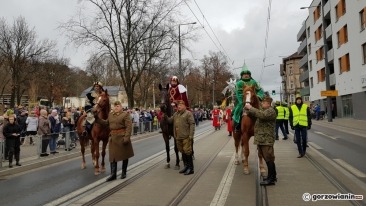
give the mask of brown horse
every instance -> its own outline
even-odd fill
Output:
[[[254,126],[256,119],[257,118],[249,116],[244,110],[241,121],[241,130],[237,132],[234,132],[234,136],[236,151],[236,159],[235,164],[239,164],[238,157],[239,144],[241,145],[242,155],[241,153],[242,158],[244,174],[249,174],[250,172],[248,163],[249,149],[249,141],[252,136],[254,136]],[[244,105],[243,106],[246,104],[250,104],[254,107],[258,109],[259,109],[260,103],[258,98],[256,95],[254,86],[244,86],[243,91],[243,101]],[[265,173],[263,159],[260,155],[259,157],[260,165],[260,169],[262,176]]]
[[[88,141],[91,140],[91,150],[92,158],[94,166],[94,171],[95,175],[99,175],[101,172],[105,172],[105,161],[106,147],[108,142],[109,134],[109,129],[107,125],[101,124],[95,121],[90,134],[88,134],[85,136],[82,135],[83,131],[85,130],[83,124],[85,117],[86,119],[86,113],[79,118],[77,125],[77,131],[80,138],[81,151],[82,155],[82,163],[81,168],[84,169],[86,168],[85,153],[85,148],[88,144]],[[108,115],[110,111],[110,107],[109,96],[107,90],[100,95],[97,103],[93,109],[93,111],[96,117],[97,118],[105,120],[108,119]],[[102,153],[101,170],[99,164],[99,158],[100,154],[99,149],[99,144],[101,140],[103,142],[102,147]]]
[[[168,123],[163,117],[160,122],[160,125],[162,132],[165,144],[166,153],[167,155],[167,161],[166,168],[170,168],[170,140],[172,136],[174,140],[174,149],[176,156],[176,164],[174,169],[179,170],[180,168],[179,162],[180,162],[178,149],[177,146],[173,131],[173,125]],[[165,88],[160,84],[159,83],[160,97],[160,107],[161,111],[169,117],[173,116],[173,108],[171,104],[170,103],[168,91],[169,87],[168,83]]]

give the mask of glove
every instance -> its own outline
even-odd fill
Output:
[[[123,141],[124,139],[123,144],[126,145],[129,143],[130,143],[131,139],[130,141],[130,137],[123,137]]]
[[[307,128],[307,130],[310,130],[311,129],[311,125],[310,124]]]
[[[294,128],[295,127],[291,126],[291,129],[294,130]]]

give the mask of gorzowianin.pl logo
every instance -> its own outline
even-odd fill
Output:
[[[339,193],[333,194],[316,194],[304,193],[302,196],[303,200],[307,202],[308,201],[329,200],[363,200],[363,195],[356,195],[351,193],[343,194]]]

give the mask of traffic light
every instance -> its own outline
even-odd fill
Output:
[[[272,95],[276,95],[276,91],[274,90],[272,90]]]

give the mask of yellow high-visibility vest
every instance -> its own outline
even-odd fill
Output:
[[[289,119],[289,108],[288,107],[284,107],[285,112],[285,116],[284,119],[287,120]]]
[[[307,110],[308,106],[306,104],[302,104],[300,111],[296,105],[292,105],[291,107],[293,114],[293,126],[294,126],[298,125],[307,127],[308,125]]]
[[[276,119],[280,120],[285,118],[285,111],[283,107],[281,106],[277,106],[276,108],[278,112]]]

